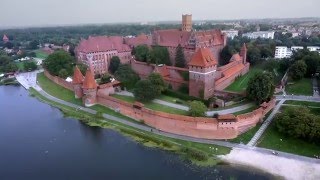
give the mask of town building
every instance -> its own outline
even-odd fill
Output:
[[[259,38],[266,39],[274,39],[274,36],[275,32],[273,31],[256,31],[258,32],[254,32],[244,33],[242,36],[242,37],[246,37],[250,39],[255,39]]]
[[[87,39],[82,39],[78,46],[75,49],[75,53],[78,60],[79,61],[87,65],[91,70],[95,74],[103,74],[107,72],[109,67],[110,61],[113,56],[118,56],[122,63],[128,63],[131,58],[131,49],[128,45],[124,43],[125,39],[119,36],[99,36],[95,37],[90,37]]]
[[[237,30],[224,30],[221,32],[226,34],[228,38],[233,39],[238,36],[239,31]]]
[[[296,51],[304,49],[304,47],[302,46],[293,46],[290,48],[289,48],[285,46],[276,46],[275,51],[275,59],[277,59],[290,58],[293,54],[294,51]],[[320,55],[320,46],[307,46],[307,49],[312,52],[318,52]]]
[[[4,33],[3,38],[4,39],[2,39],[4,43],[10,42],[9,41],[9,39]]]

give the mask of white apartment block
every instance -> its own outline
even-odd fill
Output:
[[[226,34],[228,38],[234,39],[234,37],[238,36],[238,32],[240,31],[237,30],[224,30],[221,32]]]
[[[243,34],[242,37],[248,37],[250,39],[255,39],[259,38],[266,39],[274,39],[274,36],[275,32],[273,31],[258,31],[256,32],[252,32]]]
[[[290,48],[289,48],[285,46],[276,46],[275,50],[275,54],[274,58],[277,59],[290,58],[292,55],[294,51],[302,50],[303,48],[303,46],[293,46]],[[320,47],[318,46],[308,46],[307,48],[308,50],[313,52],[315,51],[319,52],[320,55]]]

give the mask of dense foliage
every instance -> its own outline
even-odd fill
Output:
[[[0,72],[14,72],[18,70],[18,67],[17,66],[9,56],[5,55],[0,55]]]
[[[290,67],[289,72],[290,77],[294,80],[299,80],[303,78],[306,73],[307,69],[307,65],[306,64],[303,60],[298,60],[300,61],[297,61]]]
[[[186,67],[186,60],[185,58],[183,49],[180,44],[179,44],[176,50],[175,61],[175,65],[176,67],[180,67],[182,68]]]
[[[73,68],[75,63],[75,59],[68,53],[64,51],[56,51],[47,57],[47,58],[44,62],[44,66],[50,73],[50,74],[64,78],[73,74]]]
[[[289,107],[291,108],[286,108],[283,112],[279,113],[275,118],[275,123],[278,130],[278,131],[291,137],[300,138],[306,140],[315,142],[320,143],[320,119],[318,116],[311,114],[307,108],[303,108]]]
[[[24,69],[27,71],[33,71],[37,69],[37,66],[35,62],[33,61],[26,61],[22,64],[24,65]]]
[[[109,74],[104,74],[101,78],[100,80],[100,84],[103,84],[111,82],[111,78],[112,78]]]
[[[275,87],[273,84],[273,76],[270,72],[267,72],[263,73],[258,73],[256,74],[249,80],[248,85],[246,90],[248,98],[255,101],[258,104],[260,104],[265,101],[269,101],[272,96],[273,96]]]
[[[148,80],[152,83],[154,87],[157,92],[156,96],[159,96],[162,92],[166,90],[166,86],[165,82],[162,77],[159,73],[152,73],[148,76]]]
[[[113,56],[111,59],[109,67],[109,71],[113,74],[116,72],[119,67],[120,63],[120,58],[117,56]]]
[[[119,80],[122,84],[122,85],[128,89],[130,89],[134,88],[135,84],[139,81],[140,78],[139,78],[138,74],[131,69],[130,65],[125,64],[121,64],[118,69],[114,74],[117,80]]]
[[[225,65],[228,64],[232,56],[235,52],[235,51],[230,45],[226,45],[222,50],[220,54],[220,60],[219,64],[221,65]]]
[[[170,56],[167,48],[165,47],[158,46],[154,46],[150,52],[150,61],[148,62],[155,64],[163,64],[171,66],[169,65],[171,65]]]
[[[138,101],[147,102],[152,100],[156,98],[158,94],[158,92],[156,88],[157,87],[153,85],[150,80],[141,80],[136,83],[136,84],[133,92],[134,96]]]
[[[203,102],[199,101],[191,101],[189,104],[189,114],[194,117],[201,117],[205,116],[205,111],[206,113],[207,108]]]

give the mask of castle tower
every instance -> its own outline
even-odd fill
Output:
[[[244,43],[240,51],[240,55],[243,59],[243,64],[246,64],[247,62],[247,48],[245,43]]]
[[[85,76],[82,87],[84,96],[83,95],[83,100],[86,107],[88,107],[96,104],[97,89],[97,85],[93,74],[89,68],[88,69]]]
[[[189,67],[189,95],[206,99],[208,99],[214,95],[215,79],[217,67],[217,62],[209,48],[199,48],[195,53],[192,58],[188,65]]]
[[[3,37],[3,42],[5,43],[9,42],[9,38],[4,34]]]
[[[78,67],[77,65],[74,70],[73,79],[72,83],[73,85],[75,96],[75,98],[82,98],[83,96],[82,85],[84,78],[84,77],[81,72],[79,68]]]
[[[184,31],[188,31],[189,33],[192,29],[192,15],[190,14],[184,14],[186,15],[182,15],[182,26],[181,30]]]

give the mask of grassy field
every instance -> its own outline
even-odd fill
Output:
[[[38,58],[45,59],[48,57],[48,54],[47,54],[41,50],[40,49],[33,51],[36,53],[36,57]]]
[[[307,106],[320,107],[320,102],[313,102],[301,101],[287,100],[284,104],[298,105],[303,106]]]
[[[273,121],[262,136],[258,143],[258,146],[261,147],[277,150],[295,154],[312,157],[315,155],[320,155],[320,145],[317,145],[310,142],[292,137],[288,137],[288,136],[278,132],[278,131],[275,126],[276,125]],[[289,101],[289,103],[307,103],[305,102]],[[288,106],[284,106],[280,108],[283,110]],[[312,109],[309,108],[311,111],[312,113]],[[315,114],[318,115],[320,114]]]
[[[257,125],[246,132],[238,136],[237,138],[230,140],[230,142],[236,143],[240,143],[247,144],[252,138],[259,129],[261,125],[260,123],[258,124]]]
[[[308,78],[304,78],[298,81],[293,81],[292,84],[290,83],[286,86],[285,91],[289,94],[299,95],[303,95],[312,96],[313,95],[313,91],[312,80]]]
[[[247,74],[244,75],[236,79],[232,84],[228,86],[225,90],[230,91],[237,92],[241,92],[245,91],[246,88],[250,78],[254,76],[254,74],[259,73],[257,72],[262,72],[263,70],[257,67],[252,67]]]
[[[156,98],[158,99],[172,103],[180,104],[184,105],[188,105],[188,102],[180,99],[178,98],[173,97],[165,95],[162,95]],[[176,103],[177,101],[182,102],[180,103]]]
[[[289,137],[278,132],[273,122],[270,125],[262,136],[258,143],[258,146],[270,149],[282,151],[295,154],[312,157],[315,155],[320,155],[320,145],[313,144],[313,143],[291,137]]]
[[[145,107],[153,110],[165,112],[173,114],[186,115],[188,115],[188,113],[189,112],[178,109],[166,106],[151,102],[147,103],[144,103]],[[111,95],[111,96],[122,100],[130,103],[134,103],[136,101],[134,97],[120,95],[114,94],[115,95]]]
[[[90,126],[112,129],[117,131],[121,133],[146,146],[154,148],[159,148],[173,152],[178,154],[195,164],[202,166],[210,166],[215,165],[221,161],[215,155],[221,155],[229,153],[231,149],[229,148],[213,145],[204,144],[191,142],[169,138],[163,137],[146,131],[142,131],[120,123],[112,121],[107,121],[98,117],[98,116],[81,111],[75,109],[49,100],[44,97],[36,91],[34,89],[30,89],[30,94],[45,102],[54,106],[58,108],[63,112],[65,116],[72,117],[80,120]],[[101,107],[97,106],[97,109],[101,110]]]
[[[82,105],[82,101],[80,99],[76,99],[74,95],[74,92],[67,89],[63,87],[56,84],[49,79],[43,74],[45,73],[39,73],[37,76],[37,80],[39,84],[42,88],[45,91],[49,94],[63,100],[79,105]]]

